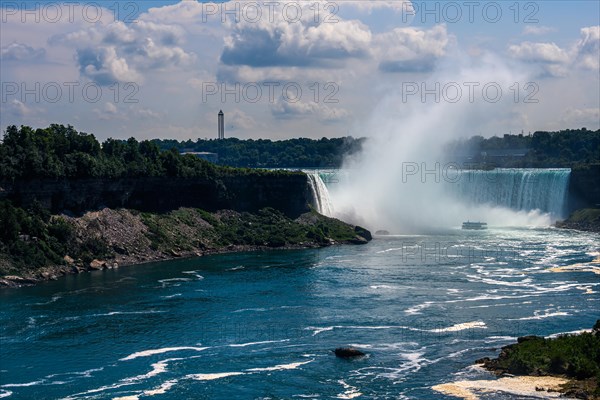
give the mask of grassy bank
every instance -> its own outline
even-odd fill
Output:
[[[476,362],[482,363],[485,368],[499,375],[509,374],[523,376],[551,376],[567,378],[568,382],[562,385],[560,391],[568,396],[584,399],[600,399],[600,320],[598,320],[591,331],[578,334],[569,334],[551,338],[532,336],[521,337],[516,344],[503,347],[497,359],[485,358]]]
[[[0,285],[11,286],[34,283],[39,280],[53,279],[66,274],[180,257],[195,256],[231,251],[241,251],[280,248],[305,248],[326,246],[341,243],[366,243],[370,238],[370,232],[311,211],[293,220],[273,208],[265,208],[256,213],[237,212],[232,210],[223,210],[212,213],[193,208],[182,208],[166,213],[143,213],[135,210],[106,208],[102,210],[88,212],[82,216],[52,215],[40,206],[25,210],[5,201],[0,203],[0,224],[5,227],[0,244],[0,278]]]

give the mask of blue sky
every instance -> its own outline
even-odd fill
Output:
[[[77,129],[95,133],[99,138],[120,137],[195,139],[199,137],[216,137],[216,113],[222,108],[226,116],[226,135],[242,138],[266,138],[364,136],[385,124],[401,128],[408,114],[421,113],[425,119],[434,107],[452,107],[456,120],[451,135],[500,135],[511,132],[587,127],[600,128],[599,1],[499,1],[495,2],[375,1],[282,1],[274,6],[262,1],[203,3],[195,1],[76,1],[69,4],[52,1],[2,1],[0,9],[0,79],[3,85],[0,101],[0,126],[27,124],[40,128],[54,122],[74,125]],[[238,21],[227,14],[222,22],[223,11],[238,8]],[[376,110],[386,108],[384,116]]]

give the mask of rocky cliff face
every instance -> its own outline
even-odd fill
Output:
[[[95,179],[43,181],[0,182],[0,198],[10,199],[17,205],[25,207],[36,201],[54,212],[61,212],[65,210],[77,213],[104,207],[115,208],[130,208],[145,211],[162,212],[184,207],[195,207],[210,211],[221,209],[229,209],[253,212],[265,207],[272,207],[291,217],[295,217],[309,210],[307,205],[312,203],[311,194],[307,184],[307,177],[302,174],[276,175],[249,174],[240,176],[226,176],[216,180],[200,178],[139,178],[110,180],[106,179]]]
[[[600,164],[594,164],[573,168],[571,172],[568,193],[568,202],[569,214],[574,211],[583,208],[588,208],[597,207],[600,203]]]

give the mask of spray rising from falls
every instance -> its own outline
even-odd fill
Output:
[[[429,172],[441,165],[456,165],[461,161],[454,160],[445,147],[448,142],[479,132],[489,134],[522,128],[527,122],[514,117],[527,113],[526,107],[509,96],[503,96],[491,101],[483,92],[474,97],[464,94],[451,99],[437,98],[433,100],[422,93],[418,96],[408,96],[404,88],[390,81],[389,94],[381,98],[370,118],[359,130],[368,134],[361,153],[347,158],[342,167],[349,172],[351,179],[329,188],[335,207],[335,217],[374,230],[382,229],[397,233],[416,233],[436,231],[441,228],[460,227],[463,221],[485,221],[490,226],[549,226],[555,218],[561,217],[568,176],[568,171],[536,172],[532,170],[506,172],[462,171],[473,179],[452,183]],[[503,93],[510,93],[510,87],[517,82],[527,82],[530,78],[528,69],[490,54],[467,55],[458,52],[450,54],[422,83],[419,88],[435,88],[459,82],[476,82],[480,88],[492,83],[495,87],[507,88]]]
[[[314,205],[319,213],[328,216],[334,216],[334,211],[333,204],[330,197],[329,191],[323,180],[321,176],[318,172],[307,172],[309,185],[311,189],[315,203]]]

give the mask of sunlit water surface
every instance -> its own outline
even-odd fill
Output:
[[[369,245],[332,247],[316,250],[232,254],[143,265],[68,277],[33,287],[0,291],[2,303],[0,317],[0,397],[11,399],[145,399],[275,399],[308,398],[438,399],[444,396],[431,390],[432,385],[468,378],[492,379],[491,375],[471,367],[475,359],[498,354],[498,349],[525,334],[547,335],[589,328],[600,315],[600,276],[591,271],[551,272],[550,267],[580,264],[583,269],[598,255],[599,235],[553,229],[492,229],[480,232],[451,230],[439,235],[377,237]],[[364,350],[368,357],[351,361],[337,359],[330,350],[348,344]],[[489,398],[512,398],[493,394]]]

